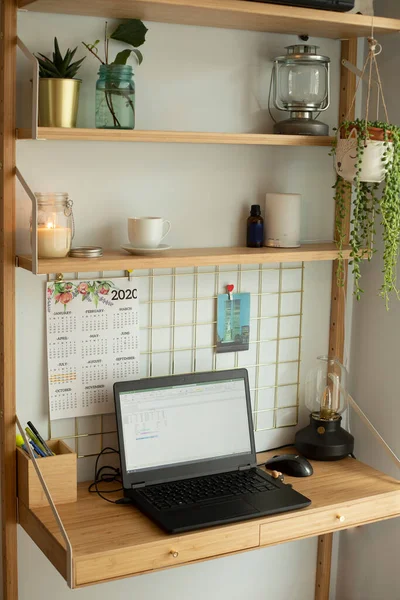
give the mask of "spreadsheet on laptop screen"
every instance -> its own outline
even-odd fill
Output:
[[[120,393],[121,416],[126,467],[128,473],[143,469],[149,469],[164,466],[224,457],[251,452],[251,445],[244,379],[230,380],[124,392]],[[230,415],[229,428],[226,424],[226,414]]]

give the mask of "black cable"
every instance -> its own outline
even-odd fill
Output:
[[[354,454],[352,453],[350,453],[349,456],[354,459],[356,460],[356,458]]]
[[[88,489],[89,493],[97,493],[98,496],[109,503],[118,504],[124,503],[125,499],[111,500],[103,495],[118,492],[123,490],[121,476],[120,468],[107,465],[98,468],[98,464],[101,456],[104,454],[110,454],[115,453],[119,455],[119,451],[111,447],[106,447],[96,456],[94,480],[89,486]],[[122,485],[121,487],[110,490],[99,490],[98,485],[100,482],[111,483],[116,482]]]
[[[288,443],[290,444],[286,444],[276,447],[267,449],[267,450],[264,451],[267,452],[278,450],[289,447],[293,447],[294,445],[294,443]]]
[[[115,453],[120,455],[119,451],[111,447],[106,447],[96,456],[94,480],[88,487],[89,493],[96,493],[99,497],[108,502],[114,504],[132,504],[132,499],[124,497],[116,500],[111,500],[103,495],[105,494],[110,494],[123,491],[122,481],[120,468],[114,467],[110,465],[105,465],[99,468],[98,467],[99,460],[102,455]],[[111,490],[100,490],[97,485],[102,482],[107,483],[112,483],[117,482],[122,486]],[[267,452],[278,450],[288,447],[292,447],[294,444],[286,444],[266,450],[264,451]],[[263,466],[267,463],[263,462],[256,466]]]
[[[289,447],[293,447],[293,443],[289,443],[291,444],[287,444],[272,448],[262,451],[264,452],[270,452],[278,450]],[[266,462],[262,462],[262,463],[257,464],[258,467],[267,465],[266,464]]]

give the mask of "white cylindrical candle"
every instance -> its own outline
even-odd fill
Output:
[[[266,196],[264,222],[265,235],[264,240],[264,246],[269,247],[300,247],[301,196],[298,194],[267,193]]]
[[[62,258],[67,256],[70,250],[71,244],[71,229],[62,227],[53,227],[53,223],[48,223],[47,225],[38,227],[38,258]]]

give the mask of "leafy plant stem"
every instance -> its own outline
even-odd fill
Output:
[[[105,91],[105,97],[108,108],[113,118],[114,126],[118,127],[122,127],[121,126],[120,122],[116,115],[113,104],[112,99],[112,92],[108,91]]]
[[[106,64],[98,55],[89,44],[87,44],[84,42],[81,43],[87,48],[85,49],[89,50],[101,63],[102,64]]]
[[[105,25],[105,37],[104,41],[105,51],[105,63],[108,64],[108,40],[107,35],[108,23],[106,20]]]

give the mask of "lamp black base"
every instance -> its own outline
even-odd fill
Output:
[[[274,134],[295,135],[324,136],[329,136],[329,126],[319,121],[305,118],[291,118],[274,124]]]
[[[354,437],[341,427],[342,418],[332,421],[326,421],[317,419],[312,415],[310,415],[310,424],[306,427],[296,433],[295,440],[295,447],[302,455],[315,460],[328,461],[339,460],[346,457],[353,452],[354,446]]]

